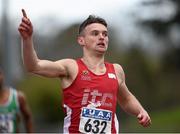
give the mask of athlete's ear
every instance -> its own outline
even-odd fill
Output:
[[[78,36],[77,39],[78,44],[81,44],[79,45],[84,46],[84,38],[82,36]]]

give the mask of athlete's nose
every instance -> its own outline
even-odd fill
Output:
[[[100,39],[103,40],[104,40],[105,37],[103,33],[100,33],[99,36]]]

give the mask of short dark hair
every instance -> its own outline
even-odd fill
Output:
[[[81,33],[85,28],[87,26],[93,23],[99,23],[105,26],[106,27],[107,27],[107,23],[106,22],[103,18],[93,15],[89,15],[89,17],[80,24],[78,34],[79,32],[79,36]]]

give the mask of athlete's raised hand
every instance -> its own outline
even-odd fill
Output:
[[[33,33],[33,27],[31,22],[29,18],[28,18],[26,13],[24,9],[22,9],[22,13],[23,15],[22,20],[18,28],[18,30],[20,34],[23,39],[31,38]]]

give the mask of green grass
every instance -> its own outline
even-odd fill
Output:
[[[150,127],[146,128],[145,128],[138,124],[137,120],[134,118],[127,121],[123,123],[122,122],[122,127],[121,132],[149,132],[156,133],[154,132],[161,133],[171,133],[180,132],[180,107],[175,108],[166,110],[159,111],[150,113],[151,118],[152,122],[152,125]]]

